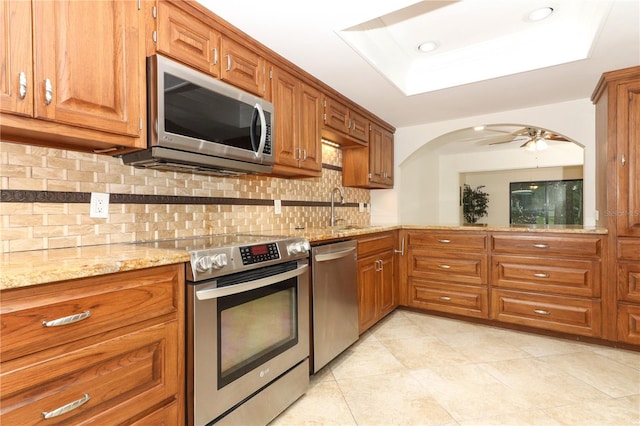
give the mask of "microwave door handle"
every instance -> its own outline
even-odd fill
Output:
[[[256,158],[261,158],[263,153],[264,148],[266,143],[266,120],[262,106],[260,104],[256,104],[255,109],[258,113],[261,128],[259,148],[255,154]]]

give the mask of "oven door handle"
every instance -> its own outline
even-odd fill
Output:
[[[308,264],[302,264],[304,265],[299,265],[297,269],[240,284],[217,288],[213,288],[198,290],[195,293],[198,300],[205,300],[217,298],[239,293],[275,284],[301,275],[306,272],[308,268]]]

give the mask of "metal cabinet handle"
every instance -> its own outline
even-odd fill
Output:
[[[439,239],[438,242],[441,243],[446,244],[451,243],[451,240],[447,239]]]
[[[625,154],[622,154],[621,158],[621,162],[622,166],[625,166],[626,164],[626,159]]]
[[[404,256],[405,246],[405,240],[403,237],[401,240],[401,246],[400,250],[394,250],[394,253],[401,254],[399,255]]]
[[[212,50],[213,54],[213,65],[217,65],[218,63],[219,58],[218,55],[218,50],[217,48],[213,48]]]
[[[52,101],[53,95],[53,90],[52,85],[50,79],[46,78],[48,79],[45,79],[45,103],[46,105],[50,105]]]
[[[226,71],[231,71],[231,65],[232,67],[231,58],[230,54],[228,54],[226,55],[227,61],[227,66]]]
[[[27,91],[27,82],[26,73],[22,71],[22,72],[19,73],[19,98],[21,99],[25,99]]]
[[[550,275],[546,273],[534,273],[533,276],[539,278],[549,278]]]
[[[307,159],[307,153],[306,149],[303,149],[302,152],[303,156],[302,161],[306,161]]]
[[[538,309],[534,309],[533,312],[540,315],[549,315],[550,313],[549,311],[545,310]]]
[[[91,399],[89,394],[85,393],[80,399],[71,402],[51,411],[43,411],[42,414],[44,419],[48,419],[56,417],[62,415],[71,411],[83,405]]]
[[[447,296],[440,296],[439,299],[445,301],[450,301],[451,299],[451,297]]]
[[[66,325],[81,321],[90,317],[92,313],[88,310],[81,313],[68,316],[49,321],[43,321],[42,324],[45,327],[54,327]]]
[[[549,247],[548,244],[534,244],[533,247],[538,248],[545,249]]]
[[[442,264],[438,265],[439,268],[444,269],[449,269],[452,267],[449,265],[445,264]]]

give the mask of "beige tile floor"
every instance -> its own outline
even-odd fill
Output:
[[[397,310],[363,335],[361,339],[313,377],[308,392],[271,423],[272,426],[297,425],[586,425],[640,425],[640,353],[502,329],[401,310]]]

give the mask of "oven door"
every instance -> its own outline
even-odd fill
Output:
[[[187,380],[189,400],[188,412],[192,413],[193,425],[206,424],[223,416],[295,366],[309,357],[309,283],[308,260],[304,259],[244,272],[188,286],[188,352],[187,356],[188,374]]]

